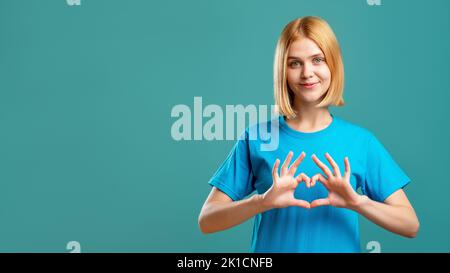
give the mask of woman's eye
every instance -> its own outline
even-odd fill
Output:
[[[290,63],[290,67],[297,67],[301,64],[297,61],[294,61]]]
[[[313,61],[314,63],[318,64],[324,61],[324,59],[322,58],[314,58]]]

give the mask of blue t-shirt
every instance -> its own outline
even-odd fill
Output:
[[[343,157],[348,156],[351,168],[351,185],[355,190],[360,188],[363,194],[376,201],[382,202],[393,193],[408,184],[410,180],[375,136],[367,130],[332,115],[332,123],[323,130],[310,133],[300,132],[291,128],[282,116],[248,127],[236,143],[226,159],[208,183],[222,191],[235,201],[243,199],[255,191],[260,194],[266,192],[272,185],[272,168],[276,158],[283,162],[290,150],[295,153],[291,163],[304,151],[306,155],[295,175],[303,172],[310,177],[322,171],[310,158],[313,153],[332,170],[324,155],[327,151],[339,166],[342,174],[345,170]],[[352,210],[327,206],[310,209],[295,207],[269,210],[255,216],[251,252],[360,252],[360,243],[358,214]],[[320,182],[308,189],[304,183],[299,184],[294,194],[296,198],[311,202],[316,199],[328,197],[326,188]],[[267,143],[268,136],[259,133],[278,129],[279,140],[277,150],[262,149],[262,145]],[[267,130],[260,130],[262,125],[266,126]]]

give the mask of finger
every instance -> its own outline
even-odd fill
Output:
[[[312,187],[315,186],[316,182],[318,179],[318,174],[317,174],[312,177],[311,178],[311,185]]]
[[[303,151],[298,158],[297,156],[297,158],[293,163],[289,169],[289,173],[292,175],[294,175],[298,167],[303,160],[305,156],[305,154]]]
[[[285,160],[282,165],[281,170],[281,174],[282,176],[286,174],[287,170],[288,167],[291,160],[293,156],[293,152],[291,151],[290,151],[287,156]]]
[[[303,173],[299,174],[296,178],[297,183],[298,181],[297,185],[301,183],[301,182],[305,182],[308,188],[310,187],[311,180],[306,174]]]
[[[297,200],[299,199],[295,200],[294,205],[297,206],[305,208],[309,208],[307,209],[311,208],[311,207],[310,203],[304,200]]]
[[[278,169],[280,161],[279,159],[276,159],[275,163],[274,163],[272,171],[272,175],[274,183],[277,181],[278,181],[279,176],[278,173]]]
[[[330,205],[330,202],[328,198],[325,198],[321,199],[317,199],[313,201],[310,205],[311,208],[322,206],[325,206]]]
[[[333,159],[329,153],[325,153],[325,156],[328,161],[332,167],[334,172],[334,175],[338,177],[341,177],[341,175],[339,167]]]
[[[314,175],[311,179],[311,185],[312,187],[315,186],[316,182],[317,181],[321,182],[325,187],[328,191],[329,189],[329,184],[327,179],[321,174],[318,174]]]
[[[313,153],[312,158],[313,160],[324,173],[329,178],[333,176],[331,172],[327,166],[319,160],[317,156],[314,154]]]
[[[345,168],[345,172],[344,177],[347,179],[349,179],[351,174],[351,170],[350,163],[348,157],[345,157],[344,160]]]

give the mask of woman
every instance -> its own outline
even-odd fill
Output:
[[[213,187],[199,215],[199,226],[203,233],[217,232],[237,225],[255,216],[252,245],[252,252],[360,252],[358,213],[376,224],[390,231],[409,238],[415,237],[419,228],[419,222],[413,208],[403,190],[410,180],[374,135],[367,130],[337,117],[329,112],[329,106],[342,106],[344,102],[342,97],[344,78],[343,65],[339,45],[333,31],[323,19],[316,17],[303,17],[290,22],[284,29],[278,41],[275,57],[274,72],[274,93],[280,116],[268,122],[268,127],[279,126],[279,147],[274,151],[260,151],[261,138],[250,140],[248,136],[253,127],[247,128],[242,138],[238,140],[228,157],[209,182]],[[256,190],[256,194],[245,198]],[[299,154],[294,161],[294,153]],[[362,194],[356,193],[360,187]]]

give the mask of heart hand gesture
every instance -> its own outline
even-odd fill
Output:
[[[311,179],[302,173],[294,177],[295,172],[306,155],[303,151],[290,167],[288,167],[293,155],[292,150],[287,156],[282,166],[280,176],[278,173],[279,159],[276,160],[273,167],[272,172],[273,183],[270,189],[265,192],[262,196],[263,202],[267,208],[271,209],[274,208],[282,208],[290,206],[297,206],[305,208],[310,208],[310,203],[304,200],[299,200],[294,197],[294,193],[298,185],[302,182],[306,182],[309,187]]]

